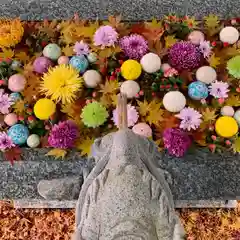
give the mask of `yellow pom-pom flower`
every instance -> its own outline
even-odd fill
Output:
[[[21,19],[15,19],[13,20],[0,20],[0,47],[9,47],[14,46],[20,42],[22,38],[24,33],[24,29],[20,20]]]
[[[141,75],[142,69],[140,63],[135,60],[131,60],[131,59],[124,62],[121,67],[121,73],[123,77],[127,80],[135,80]]]
[[[41,120],[46,120],[48,119],[55,113],[56,109],[56,105],[52,100],[45,98],[41,98],[43,99],[39,99],[34,106],[34,112],[35,116]]]
[[[72,103],[77,97],[77,93],[78,93],[82,86],[83,79],[80,77],[78,71],[70,65],[68,65],[62,64],[48,70],[48,72],[44,74],[42,78],[41,89],[42,93],[43,91],[47,97],[51,97],[52,100],[58,102],[62,102],[62,104]]]
[[[222,137],[227,138],[233,137],[238,131],[238,125],[235,119],[231,117],[227,116],[221,116],[223,117],[218,118],[215,124],[215,129],[217,134]]]

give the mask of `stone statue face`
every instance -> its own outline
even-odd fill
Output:
[[[76,211],[76,217],[77,229],[75,239],[88,240],[157,240],[168,240],[173,239],[175,227],[179,225],[178,220],[175,214],[171,192],[166,181],[162,170],[158,168],[156,159],[160,156],[154,143],[146,138],[136,135],[131,130],[127,129],[106,135],[102,138],[96,140],[93,146],[93,154],[96,161],[96,166],[89,175],[82,187]]]

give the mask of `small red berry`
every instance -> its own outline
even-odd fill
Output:
[[[161,90],[162,89],[166,87],[163,85],[160,86]]]
[[[48,44],[47,43],[46,41],[42,41],[41,44],[42,47],[44,47]]]
[[[25,120],[24,119],[24,117],[22,116],[18,116],[18,120],[21,121]]]
[[[212,135],[211,138],[213,141],[216,141],[217,137],[214,135]]]
[[[216,46],[217,45],[216,41],[214,41],[210,44],[213,46]]]
[[[231,146],[231,141],[230,140],[226,140],[225,143],[225,144],[229,146],[230,144]]]
[[[4,85],[5,83],[5,81],[1,79],[0,81],[0,85]]]
[[[176,89],[178,88],[178,85],[176,84],[175,83],[173,87]]]
[[[167,89],[171,88],[171,85],[169,84],[167,85],[166,86]]]
[[[140,90],[139,93],[140,96],[143,96],[144,95],[144,91],[142,90]]]
[[[224,98],[219,98],[218,101],[219,104],[223,104],[225,100]]]
[[[116,79],[116,77],[114,76],[110,76],[110,80],[112,81]]]
[[[94,98],[97,96],[97,92],[93,92],[92,95],[93,99]]]
[[[139,98],[139,94],[138,93],[134,96],[137,98]]]
[[[234,25],[237,23],[237,18],[236,20],[235,18],[231,20],[231,24]]]
[[[121,69],[120,68],[116,68],[115,72],[120,73],[121,71]]]
[[[225,42],[223,44],[224,48],[225,47],[229,46],[229,43]]]
[[[28,119],[29,122],[31,122],[35,120],[35,117],[33,116],[29,116]]]
[[[117,61],[120,62],[118,63],[122,65],[124,61],[122,60]]]
[[[152,92],[152,96],[155,97],[156,95],[156,93]]]
[[[236,89],[236,90],[239,94],[240,90],[240,87],[239,87],[237,88]]]
[[[214,152],[216,148],[216,145],[214,144],[209,144],[208,146],[211,151]]]

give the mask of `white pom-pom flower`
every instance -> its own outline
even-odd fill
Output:
[[[220,31],[219,36],[221,41],[224,42],[231,44],[233,44],[237,42],[239,38],[239,34],[238,30],[234,27],[230,26],[226,26],[228,27],[225,27]]]
[[[182,110],[185,107],[186,103],[186,99],[184,95],[181,92],[177,91],[171,91],[167,93],[166,93],[163,98],[163,104],[166,110],[168,110],[170,112],[178,112]]]

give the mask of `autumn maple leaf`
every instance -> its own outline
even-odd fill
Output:
[[[102,92],[104,94],[112,94],[112,93],[117,91],[119,89],[119,85],[118,81],[114,80],[108,81],[110,80],[106,80],[105,83],[106,84],[102,84],[100,85],[101,89],[100,92]]]
[[[174,35],[169,35],[171,36],[167,36],[164,38],[165,42],[165,47],[168,48],[172,47],[177,41],[177,40]]]
[[[217,117],[216,110],[208,108],[207,108],[203,111],[202,112],[202,116],[203,122],[209,122],[207,123],[215,121]]]
[[[11,165],[15,164],[14,163],[14,161],[19,161],[21,158],[22,151],[21,148],[17,147],[13,147],[15,148],[12,148],[8,150],[3,153],[6,160],[10,161]]]
[[[83,156],[87,155],[88,156],[90,155],[91,151],[91,147],[94,142],[94,138],[91,138],[87,136],[88,137],[86,137],[83,139],[79,141],[80,142],[76,144],[76,148],[81,151],[80,155]]]
[[[138,100],[137,101],[139,107],[138,109],[141,116],[146,116],[150,110],[148,102],[144,99],[144,101],[142,102]]]
[[[13,106],[14,112],[19,115],[23,114],[25,110],[25,104],[24,100],[18,100]]]
[[[67,152],[65,149],[64,149],[55,148],[51,150],[46,154],[44,155],[48,156],[52,156],[56,158],[54,159],[62,158],[62,159],[66,156]]]

